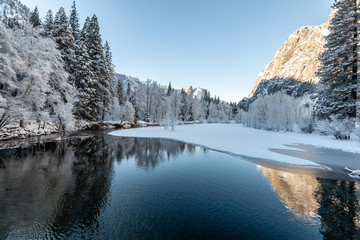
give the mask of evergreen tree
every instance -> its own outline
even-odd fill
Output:
[[[169,83],[166,95],[169,96],[170,96],[172,91],[171,82],[169,82]]]
[[[190,103],[188,111],[188,119],[186,120],[190,121],[194,121],[195,119],[194,118],[193,107],[191,103]]]
[[[96,15],[94,15],[91,20],[87,30],[86,36],[85,43],[88,49],[89,55],[92,63],[91,65],[91,69],[94,74],[97,81],[99,82],[98,87],[96,90],[96,96],[94,100],[99,108],[102,112],[101,117],[102,122],[105,118],[105,114],[109,109],[113,102],[114,95],[113,86],[113,78],[111,74],[106,65],[106,61],[104,53],[104,49],[102,43],[98,21]]]
[[[112,57],[112,53],[108,42],[106,40],[104,47],[104,51],[106,63],[106,65],[111,75],[114,76],[115,74],[115,67],[113,63]]]
[[[124,91],[124,87],[123,82],[121,79],[119,79],[117,87],[117,93],[118,101],[120,106],[123,106],[125,101]]]
[[[76,5],[74,0],[72,5],[71,10],[69,21],[70,27],[72,31],[74,39],[77,44],[80,40],[80,27],[78,13],[76,9]]]
[[[98,109],[95,102],[93,100],[95,90],[98,88],[98,83],[95,79],[94,75],[91,70],[91,60],[86,47],[84,43],[81,40],[78,45],[76,53],[77,59],[77,63],[75,67],[75,85],[78,91],[77,101],[74,108],[74,114],[80,119],[84,119],[90,121],[98,121],[97,117],[101,114]]]
[[[69,27],[69,21],[66,15],[64,8],[61,7],[55,16],[54,25],[53,37],[54,37],[60,51],[63,59],[65,63],[66,70],[70,73],[69,82],[73,85],[75,80],[75,76],[74,69],[76,64],[75,53],[75,47],[74,38],[72,32]]]
[[[179,117],[181,121],[183,121],[187,120],[188,107],[187,104],[187,94],[186,94],[184,89],[182,89],[180,95],[181,95],[180,98],[180,113]]]
[[[130,99],[131,95],[131,85],[129,80],[127,84],[126,96],[128,100]]]
[[[133,105],[133,108],[135,112],[134,117],[134,122],[136,123],[139,119],[139,108],[137,104],[136,91],[130,93],[130,96],[128,101]]]
[[[36,5],[34,9],[30,14],[30,20],[29,18],[31,25],[32,23],[33,27],[37,28],[37,27],[41,26],[41,21],[39,16],[39,12],[37,7]]]
[[[204,115],[205,119],[208,119],[210,113],[209,110],[211,100],[210,93],[209,91],[205,90],[201,100],[201,105],[204,112]]]
[[[318,73],[320,79],[320,83],[319,97],[316,105],[317,109],[317,115],[319,119],[329,119],[334,116],[337,120],[342,120],[346,118],[356,118],[356,103],[357,99],[358,69],[358,32],[359,10],[356,4],[356,0],[343,0],[341,1],[336,1],[334,5],[335,10],[335,17],[331,20],[329,28],[330,32],[326,38],[327,42],[325,46],[325,51],[320,58],[322,65]]]
[[[87,35],[90,24],[90,19],[91,18],[87,17],[84,24],[80,34],[80,40],[85,42],[88,38]]]
[[[47,13],[44,20],[43,29],[42,35],[46,37],[49,37],[53,35],[54,23],[53,14],[51,8]]]

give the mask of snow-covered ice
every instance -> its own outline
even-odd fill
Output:
[[[292,149],[289,145],[310,145],[323,148],[342,150],[348,152],[360,153],[360,144],[357,140],[344,141],[336,140],[330,136],[322,136],[318,134],[310,134],[283,132],[273,132],[248,128],[238,124],[202,124],[198,125],[192,125],[176,126],[174,131],[165,131],[163,127],[153,127],[137,129],[120,130],[110,133],[110,135],[126,137],[163,138],[167,138],[205,147],[216,150],[243,156],[264,159],[292,165],[320,167],[319,164],[306,160],[288,156],[271,151],[271,149]]]

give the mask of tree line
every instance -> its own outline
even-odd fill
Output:
[[[49,121],[56,122],[60,130],[71,130],[91,123],[109,120],[116,121],[128,121],[134,123],[140,120],[149,122],[188,121],[228,122],[233,118],[237,108],[235,103],[228,104],[217,97],[213,98],[208,91],[204,89],[200,97],[194,96],[192,87],[189,91],[172,89],[171,85],[164,87],[152,80],[138,83],[120,80],[117,77],[112,59],[112,53],[108,42],[103,43],[97,16],[87,17],[81,27],[77,8],[74,0],[69,17],[62,6],[54,15],[50,9],[42,20],[36,6],[29,14],[27,22],[20,22],[13,18],[4,16],[0,25],[1,43],[4,47],[0,55],[0,60],[5,70],[0,73],[4,76],[0,81],[0,108],[4,125],[13,122],[19,122],[20,126],[30,121],[45,122]]]

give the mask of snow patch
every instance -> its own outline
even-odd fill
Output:
[[[121,130],[110,133],[110,135],[126,137],[161,138],[166,138],[203,146],[212,149],[242,156],[264,159],[292,165],[305,166],[320,167],[320,165],[310,161],[294,157],[290,157],[271,151],[271,149],[293,149],[290,145],[309,145],[324,148],[336,149],[351,152],[360,153],[360,148],[359,143],[353,140],[349,141],[340,141],[328,136],[321,136],[317,134],[308,134],[284,132],[273,132],[247,128],[237,124],[203,124],[201,125],[192,125],[176,126],[174,131],[166,131],[161,127],[156,127],[137,129]]]

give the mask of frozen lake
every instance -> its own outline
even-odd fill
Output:
[[[220,239],[319,239],[328,238],[341,239],[356,238],[360,233],[359,205],[360,185],[347,176],[343,170],[335,167],[339,157],[344,160],[358,156],[341,155],[339,151],[331,152],[306,146],[298,146],[298,150],[276,150],[287,156],[296,156],[323,164],[324,159],[333,157],[332,171],[321,169],[291,166],[249,158],[234,156],[183,143],[165,139],[131,138],[112,137],[102,133],[83,133],[64,142],[49,140],[41,140],[7,149],[0,150],[0,239]]]

